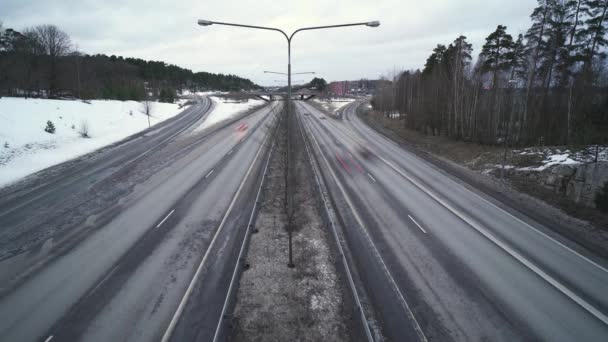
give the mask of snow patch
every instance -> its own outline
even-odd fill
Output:
[[[355,99],[349,98],[332,98],[327,100],[323,99],[324,100],[318,99],[313,99],[315,102],[320,104],[324,109],[330,113],[335,113],[339,110],[346,105],[355,101]]]
[[[542,161],[540,166],[522,167],[516,169],[520,171],[543,171],[553,166],[560,165],[571,165],[591,162],[595,161],[596,145],[592,145],[584,148],[580,148],[574,151],[570,149],[564,148],[549,147],[541,148],[536,147],[513,151],[515,154],[524,155],[535,155],[542,156]],[[608,146],[599,146],[598,151],[598,161],[608,161]]]
[[[45,168],[67,161],[123,139],[148,128],[148,117],[142,113],[142,103],[134,101],[95,100],[85,102],[77,101],[14,98],[5,97],[0,99],[0,186],[6,185]],[[175,115],[181,111],[178,104],[154,103],[150,120],[151,125],[157,124]],[[82,138],[78,132],[84,123],[88,125],[90,138]],[[57,130],[52,134],[44,131],[47,121],[51,121]]]
[[[242,102],[238,102],[217,97],[209,97],[213,102],[213,108],[204,121],[192,132],[198,132],[207,128],[219,122],[227,120],[245,112],[250,109],[263,104],[264,100],[255,100],[249,99]]]

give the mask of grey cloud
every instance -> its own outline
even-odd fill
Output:
[[[238,74],[265,84],[272,83],[273,77],[262,73],[262,69],[285,69],[286,53],[284,38],[270,32],[256,32],[216,26],[202,28],[195,24],[197,18],[265,25],[277,25],[289,30],[304,26],[372,20],[379,20],[383,23],[378,29],[356,28],[303,33],[294,40],[294,70],[314,68],[320,76],[329,80],[340,79],[373,78],[392,68],[421,68],[433,47],[439,43],[447,44],[461,34],[467,35],[478,53],[485,37],[499,24],[507,25],[513,34],[524,31],[529,24],[529,15],[535,3],[531,0],[489,0],[485,1],[467,0],[384,0],[380,1],[356,0],[339,0],[330,2],[319,0],[278,2],[269,0],[249,1],[226,0],[222,1],[184,0],[180,1],[112,0],[103,1],[87,0],[1,0],[0,5],[0,18],[5,26],[17,29],[44,23],[56,24],[71,35],[80,50],[89,53],[115,54],[164,61],[197,70]]]

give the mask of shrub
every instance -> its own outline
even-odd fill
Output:
[[[54,134],[56,130],[55,126],[50,120],[46,122],[48,123],[47,124],[44,130],[46,132],[52,134]]]
[[[603,187],[599,189],[598,193],[596,194],[595,201],[596,206],[600,211],[608,213],[608,182],[606,182],[603,186]]]
[[[87,121],[82,121],[80,126],[78,132],[82,138],[90,138],[89,131],[89,126]]]

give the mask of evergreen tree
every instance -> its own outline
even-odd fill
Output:
[[[320,78],[314,77],[309,84],[310,86],[315,88],[317,91],[322,92],[324,91],[327,85],[327,82],[322,78]]]
[[[523,34],[519,34],[517,40],[513,44],[511,59],[509,63],[511,67],[511,71],[509,79],[514,80],[518,78],[525,78],[525,73],[527,57],[525,50],[524,38]]]
[[[608,17],[608,0],[585,0],[588,17],[585,21],[586,28],[582,30],[579,35],[579,40],[583,47],[583,59],[584,63],[583,72],[589,75],[592,71],[592,64],[596,56],[603,60],[606,56],[606,52],[601,50],[602,47],[606,47],[608,44],[606,37]]]
[[[46,122],[48,123],[47,124],[44,130],[46,132],[52,134],[54,134],[56,130],[55,126],[50,120]]]
[[[482,48],[482,54],[484,55],[485,59],[482,65],[482,71],[488,71],[492,73],[492,85],[494,89],[499,86],[498,81],[498,74],[513,68],[515,60],[515,56],[514,52],[515,44],[510,34],[506,33],[506,26],[498,25],[497,29],[486,38],[486,42]]]

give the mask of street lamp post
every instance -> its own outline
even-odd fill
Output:
[[[275,31],[280,33],[286,38],[288,47],[288,68],[287,72],[288,80],[287,122],[287,134],[288,138],[287,149],[287,162],[286,185],[287,216],[288,222],[288,229],[290,240],[290,259],[288,265],[290,267],[294,267],[291,255],[291,234],[294,210],[293,209],[293,168],[294,164],[292,160],[292,151],[291,116],[292,93],[291,84],[291,42],[294,36],[299,32],[303,31],[325,29],[356,26],[361,26],[376,27],[380,26],[380,21],[374,21],[345,24],[320,26],[300,28],[294,31],[289,35],[282,30],[277,28],[241,24],[221,22],[206,20],[198,20],[198,25],[202,26],[219,25]]]

